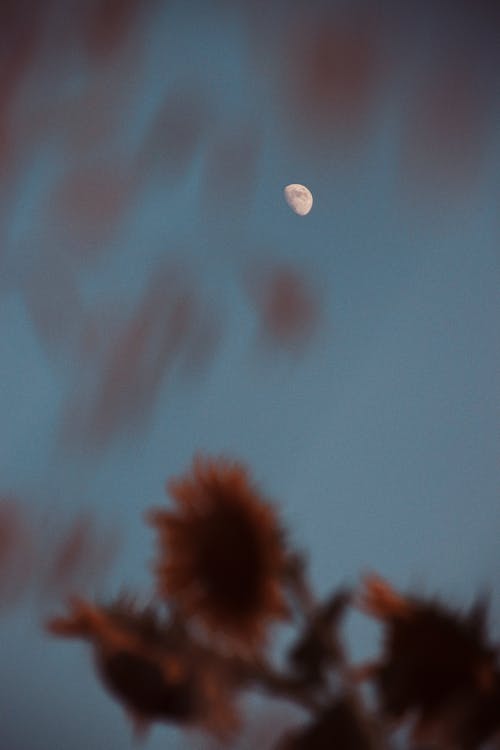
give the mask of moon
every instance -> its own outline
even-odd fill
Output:
[[[286,202],[295,213],[301,216],[307,215],[311,210],[313,203],[313,196],[309,189],[303,185],[299,184],[290,184],[284,188],[284,194]]]

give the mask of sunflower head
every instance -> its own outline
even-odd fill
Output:
[[[234,646],[251,649],[262,644],[268,622],[287,615],[283,591],[283,578],[285,566],[285,550],[282,532],[273,509],[260,495],[250,482],[247,471],[242,465],[226,461],[196,458],[189,474],[168,483],[168,489],[177,507],[175,511],[155,510],[149,514],[149,520],[159,533],[159,553],[156,565],[158,593],[177,605],[186,617],[193,618]]]
[[[472,697],[488,691],[494,678],[494,652],[487,642],[482,625],[476,618],[454,611],[438,601],[415,600],[413,615],[405,620],[398,619],[390,620],[386,626],[384,660],[379,679],[379,686],[386,706],[396,715],[412,708],[419,710],[424,718],[441,712],[446,705],[462,696]]]
[[[193,642],[178,623],[165,621],[151,605],[141,609],[133,599],[121,597],[107,606],[95,605],[80,599],[72,599],[69,614],[49,620],[47,630],[54,635],[86,639],[93,645],[99,677],[112,695],[121,702],[140,734],[152,721],[172,722],[202,729],[211,732],[223,740],[231,737],[239,725],[239,715],[236,707],[237,685],[224,661],[217,658]]]
[[[493,712],[498,716],[498,671],[496,651],[488,641],[486,630],[487,602],[481,601],[467,613],[455,611],[440,601],[399,594],[386,582],[376,576],[365,578],[365,588],[360,601],[361,609],[381,620],[384,626],[383,654],[374,675],[376,687],[383,713],[397,721],[412,713],[416,720],[415,739],[435,740],[444,737],[476,737],[482,724],[482,732],[490,731],[489,726],[494,727]]]

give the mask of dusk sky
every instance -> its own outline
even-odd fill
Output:
[[[356,585],[365,571],[374,569],[400,587],[438,595],[455,604],[469,605],[479,591],[491,592],[491,632],[500,637],[498,449],[500,174],[500,15],[494,1],[421,3],[160,1],[25,2],[2,4],[0,27],[0,494],[14,504],[26,528],[8,570],[0,575],[0,654],[0,750],[123,750],[134,746],[130,723],[97,679],[86,644],[53,639],[43,631],[43,620],[61,609],[70,588],[106,599],[126,588],[146,597],[152,592],[153,533],[143,520],[146,509],[166,503],[164,481],[185,471],[196,453],[235,458],[245,463],[264,494],[276,503],[294,545],[307,552],[311,580],[320,594],[340,584]],[[95,526],[95,551],[88,549],[88,567],[67,580],[49,571],[66,532],[86,513]],[[375,652],[378,630],[356,614],[346,622],[346,637],[357,660]],[[145,750],[205,746],[202,738],[156,724],[144,744]],[[308,216],[295,215],[282,193],[290,182],[307,185],[315,200]]]

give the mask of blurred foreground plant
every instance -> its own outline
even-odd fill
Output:
[[[203,730],[225,743],[234,744],[244,722],[238,704],[241,693],[254,689],[292,702],[309,711],[310,719],[302,727],[285,733],[274,750],[372,750],[395,747],[394,729],[408,727],[408,747],[473,750],[500,738],[500,679],[499,648],[490,643],[486,632],[486,604],[480,600],[468,613],[455,612],[440,602],[400,593],[377,575],[367,575],[358,594],[338,589],[321,601],[315,597],[308,582],[303,558],[291,547],[273,506],[259,493],[244,466],[232,461],[196,458],[190,473],[167,484],[175,503],[175,510],[155,509],[148,514],[148,522],[157,530],[159,540],[155,569],[157,596],[146,606],[139,606],[135,597],[122,597],[104,606],[73,597],[66,615],[52,618],[46,626],[53,635],[86,639],[93,645],[99,676],[112,694],[121,702],[140,734],[154,721],[163,721]],[[359,666],[351,665],[340,635],[342,615],[350,605],[381,621],[384,633],[381,655],[376,662]],[[296,632],[283,666],[277,669],[267,647],[269,629],[283,619],[295,621]],[[372,688],[371,693],[361,688],[365,682]]]

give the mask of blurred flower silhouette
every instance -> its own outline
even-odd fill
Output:
[[[487,642],[485,631],[485,606],[481,602],[467,614],[456,613],[439,602],[399,594],[386,582],[376,576],[367,576],[360,600],[360,607],[385,623],[385,638],[382,656],[373,673],[382,711],[390,718],[401,719],[411,712],[415,715],[414,737],[419,740],[435,742],[462,748],[479,747],[492,733],[500,728],[499,675],[495,649]],[[496,703],[496,729],[492,711],[492,703]],[[486,735],[477,740],[486,730]]]
[[[337,588],[319,600],[307,580],[305,561],[286,541],[285,533],[273,508],[257,490],[241,462],[197,456],[188,472],[166,484],[177,507],[173,510],[152,509],[147,518],[159,534],[159,551],[155,566],[158,599],[141,608],[133,598],[124,596],[104,606],[77,597],[70,599],[69,612],[46,623],[52,635],[85,639],[93,645],[98,673],[110,693],[122,703],[139,736],[154,722],[169,722],[207,733],[223,744],[245,736],[237,700],[247,689],[286,699],[310,714],[309,722],[284,734],[274,750],[322,750],[333,746],[339,750],[374,750],[389,747],[393,729],[409,730],[408,747],[431,746],[441,750],[479,750],[500,735],[500,651],[489,640],[486,627],[486,601],[481,599],[468,613],[457,612],[438,601],[401,593],[374,573],[365,577],[355,605],[384,625],[384,639],[377,662],[353,668],[339,631],[340,621],[353,600],[350,590]],[[301,623],[280,667],[263,651],[270,624],[291,614],[285,593]],[[86,547],[88,527],[78,522],[55,562],[56,580],[68,565],[70,575]],[[368,700],[357,683],[368,678],[375,691]],[[13,506],[5,505],[6,521],[12,521]],[[166,601],[170,615],[163,610]]]
[[[383,53],[383,40],[379,22],[369,3],[335,4],[325,4],[324,9],[312,14],[305,7],[291,16],[293,20],[285,37],[284,71],[283,90],[288,106],[293,114],[291,126],[309,129],[313,128],[317,139],[324,133],[328,133],[329,143],[340,133],[351,136],[356,135],[359,129],[368,125],[380,78],[384,71],[382,63]]]
[[[104,607],[79,598],[71,599],[68,614],[49,620],[47,630],[54,635],[85,639],[93,645],[99,675],[110,693],[123,704],[139,735],[154,721],[168,722],[209,733],[221,744],[245,737],[237,702],[243,691],[255,690],[277,699],[285,698],[311,715],[307,723],[284,733],[274,750],[379,750],[389,748],[393,729],[409,731],[407,747],[432,747],[438,750],[479,750],[500,735],[500,651],[487,640],[485,602],[481,600],[466,614],[456,612],[438,601],[398,593],[388,582],[373,574],[365,577],[356,606],[382,622],[385,637],[377,662],[352,668],[338,626],[353,598],[347,589],[337,588],[319,600],[307,580],[304,558],[285,543],[284,532],[273,509],[251,483],[246,468],[235,461],[197,457],[188,473],[167,483],[177,510],[151,510],[147,518],[159,534],[159,555],[155,565],[159,598],[141,609],[133,598],[122,597]],[[277,666],[263,649],[269,624],[291,612],[285,601],[285,590],[301,624],[285,655],[284,665]],[[361,693],[358,682],[371,679],[375,693]],[[276,742],[277,731],[270,736],[266,727],[261,742]],[[167,601],[171,614],[164,614],[162,599]]]
[[[68,615],[54,618],[47,623],[47,630],[57,636],[81,638],[90,641],[94,647],[98,672],[109,691],[122,702],[139,735],[148,729],[150,722],[157,721],[175,722],[212,732],[221,740],[227,740],[240,723],[234,704],[234,680],[228,666],[215,656],[190,640],[184,628],[177,622],[164,622],[152,607],[140,608],[123,598],[109,606],[98,606],[81,599],[73,598]]]
[[[268,623],[287,614],[282,588],[285,559],[283,536],[273,509],[262,498],[250,482],[246,469],[241,464],[228,461],[196,458],[190,473],[169,483],[168,488],[178,507],[176,511],[153,510],[148,518],[159,533],[160,547],[156,570],[159,594],[175,602],[186,616],[195,618],[203,623],[211,633],[219,635],[236,650],[250,651],[262,645]]]
[[[312,338],[319,326],[322,315],[322,301],[317,288],[304,274],[300,269],[287,263],[258,264],[250,270],[246,282],[247,289],[259,315],[261,332],[264,341],[272,345],[273,351],[278,347],[290,350],[301,350]]]

